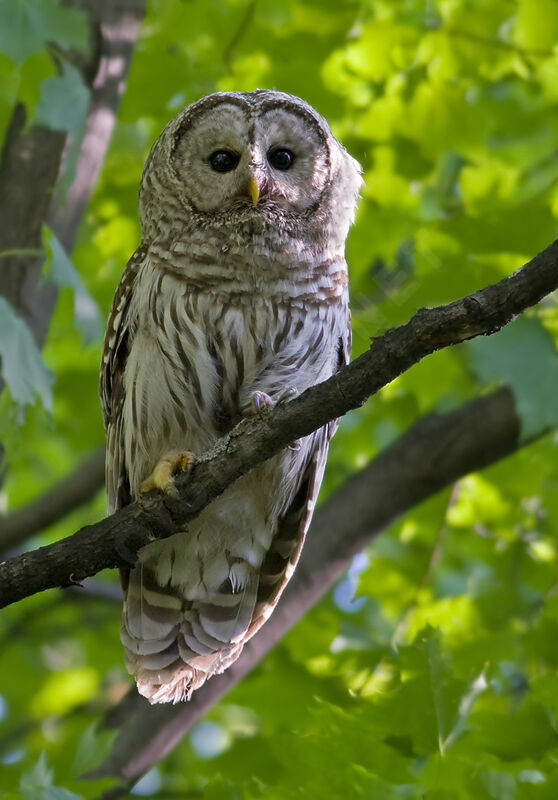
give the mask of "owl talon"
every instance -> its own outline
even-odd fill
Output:
[[[251,415],[260,414],[265,410],[272,408],[275,404],[270,395],[265,392],[257,390],[252,393],[250,397],[250,408],[249,412]]]
[[[278,393],[273,397],[264,391],[256,390],[250,394],[247,412],[247,416],[252,416],[256,414],[260,414],[265,411],[270,409],[277,405],[282,405],[295,397],[299,394],[297,389],[293,387],[287,387]]]
[[[158,489],[165,494],[176,495],[178,491],[175,484],[174,474],[180,471],[188,473],[191,469],[194,462],[195,457],[193,453],[189,451],[171,451],[166,454],[158,461],[150,475],[141,483],[139,489],[140,493],[145,493],[154,489]]]
[[[298,396],[299,394],[298,390],[294,386],[289,386],[282,390],[276,397],[275,402],[277,405],[281,405],[290,401]]]

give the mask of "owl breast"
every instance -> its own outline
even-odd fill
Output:
[[[132,494],[136,497],[141,483],[166,451],[180,449],[203,452],[252,409],[252,394],[259,389],[274,398],[291,386],[299,392],[331,376],[338,366],[349,326],[345,287],[333,290],[330,282],[326,300],[317,300],[314,285],[305,292],[290,285],[295,297],[286,297],[278,286],[276,296],[254,292],[219,292],[217,284],[206,290],[148,260],[142,267],[141,287],[132,310],[135,329],[124,375],[125,399],[123,411],[125,456]],[[179,658],[189,666],[189,691],[196,686],[195,670],[200,670],[198,680],[221,670],[234,659],[253,619],[263,565],[282,518],[298,492],[306,467],[324,436],[319,430],[242,477],[204,510],[185,532],[148,546],[140,552],[140,565],[132,571],[124,610],[122,640],[126,647],[129,666],[138,676],[139,691],[144,673],[148,692],[165,681],[164,671]],[[288,559],[298,546],[299,531],[280,546]],[[332,274],[341,274],[345,266],[332,263],[326,269]],[[206,276],[211,274],[211,265],[206,265]],[[311,289],[314,302],[307,302]]]
[[[322,268],[328,275],[327,282],[322,274],[311,282],[306,274],[303,287],[292,280],[277,280],[274,294],[266,276],[266,291],[255,292],[253,282],[249,282],[250,269],[244,269],[243,282],[236,279],[233,287],[223,276],[223,268],[204,264],[203,281],[210,286],[202,289],[197,286],[195,273],[190,278],[161,267],[157,259],[147,259],[136,281],[143,289],[136,294],[132,311],[135,328],[124,377],[125,395],[124,415],[125,449],[132,494],[136,495],[139,485],[166,450],[185,447],[196,452],[204,451],[250,411],[250,398],[254,391],[261,390],[273,397],[290,386],[300,392],[331,375],[338,365],[340,339],[345,343],[347,336],[348,316],[344,262],[331,259]],[[213,268],[215,273],[214,286],[210,282]]]

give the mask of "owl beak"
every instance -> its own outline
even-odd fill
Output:
[[[260,195],[260,188],[254,176],[251,176],[249,184],[249,193],[253,204],[256,205],[258,202]]]

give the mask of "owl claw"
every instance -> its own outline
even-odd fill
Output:
[[[252,415],[261,413],[266,409],[272,408],[275,404],[270,395],[265,392],[257,390],[252,393],[250,397],[250,412]]]
[[[153,489],[157,489],[166,494],[173,495],[178,494],[174,478],[175,473],[180,471],[188,473],[191,470],[195,457],[193,453],[189,451],[171,451],[167,453],[158,461],[150,475],[141,483],[139,489],[140,493],[146,493]]]
[[[298,390],[294,386],[289,386],[279,392],[275,399],[275,404],[280,405],[290,401],[297,397],[299,394]]]
[[[248,416],[259,414],[266,410],[289,401],[298,395],[298,390],[293,387],[286,387],[279,392],[273,397],[261,390],[256,390],[252,392],[249,398],[249,402],[247,412]]]

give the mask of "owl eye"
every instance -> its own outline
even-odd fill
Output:
[[[268,160],[272,167],[281,171],[285,171],[291,168],[295,160],[295,156],[293,152],[285,148],[277,148],[268,152]]]
[[[209,157],[209,162],[212,169],[217,172],[224,173],[231,171],[235,169],[240,159],[239,155],[233,152],[225,150],[216,150]]]

